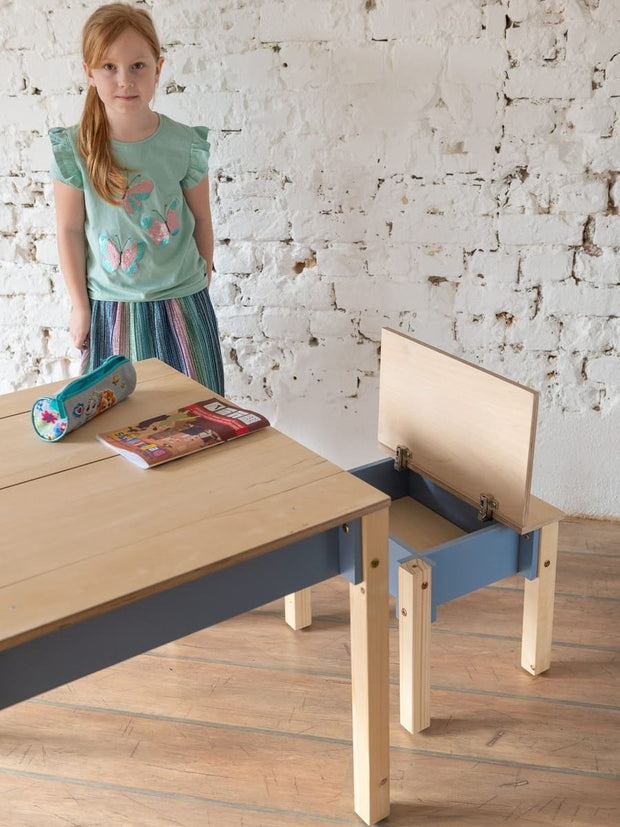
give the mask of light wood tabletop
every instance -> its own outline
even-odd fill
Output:
[[[370,825],[389,814],[388,717],[388,497],[271,427],[149,470],[139,468],[96,441],[96,434],[164,413],[214,394],[156,359],[137,363],[138,386],[130,398],[53,444],[37,439],[30,421],[30,409],[35,398],[58,389],[63,382],[0,396],[0,442],[4,456],[0,472],[0,518],[4,540],[0,565],[0,706],[6,706],[195,630],[342,572],[351,561],[358,575],[350,578],[353,708],[354,810]]]

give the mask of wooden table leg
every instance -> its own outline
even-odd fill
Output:
[[[558,542],[558,523],[554,522],[540,529],[537,579],[524,581],[524,600],[521,665],[527,671],[534,675],[540,674],[549,668],[551,661],[552,634]]]
[[[418,559],[399,565],[399,598],[400,722],[405,729],[414,734],[430,726],[430,655],[431,633],[431,566],[426,560]]]
[[[307,588],[290,594],[285,597],[285,619],[287,623],[292,629],[297,630],[309,627],[312,622],[311,588]]]
[[[355,812],[368,824],[374,824],[389,815],[390,805],[389,762],[389,693],[388,588],[388,552],[389,508],[362,517],[363,582],[350,586],[352,699],[353,727],[353,767]]]

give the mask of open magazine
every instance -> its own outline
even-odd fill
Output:
[[[236,438],[268,426],[270,422],[263,416],[253,411],[242,409],[230,403],[224,403],[217,399],[213,398],[188,405],[170,413],[163,413],[119,430],[97,434],[97,439],[142,468],[149,468]]]

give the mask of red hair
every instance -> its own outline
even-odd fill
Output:
[[[95,87],[89,86],[78,131],[78,149],[86,162],[89,176],[95,190],[105,201],[117,205],[126,188],[128,169],[118,164],[113,155],[110,140],[109,127],[104,105],[100,99]],[[98,68],[108,49],[126,29],[132,29],[146,40],[156,60],[160,58],[161,48],[152,18],[146,10],[124,3],[112,3],[100,7],[87,19],[82,31],[82,58],[88,68]]]

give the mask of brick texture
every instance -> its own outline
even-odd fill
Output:
[[[609,0],[235,0],[214,6],[195,0],[150,0],[167,58],[155,107],[174,118],[211,126],[211,187],[216,243],[213,297],[219,315],[229,397],[267,413],[275,425],[347,468],[380,457],[375,445],[380,333],[383,325],[398,329],[540,391],[539,429],[533,485],[535,493],[572,513],[619,517],[618,446],[619,420],[620,142],[618,120],[620,85],[620,2]],[[3,147],[0,168],[0,393],[76,374],[78,361],[67,332],[69,306],[57,265],[47,128],[79,119],[83,88],[79,51],[80,25],[98,2],[25,1],[0,3],[0,43],[3,55],[0,114]]]

